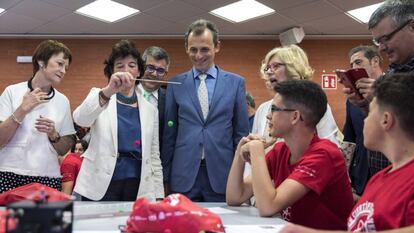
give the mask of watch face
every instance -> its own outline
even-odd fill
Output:
[[[52,143],[56,143],[60,140],[60,136],[59,135],[54,139],[50,139],[49,137],[49,141]]]

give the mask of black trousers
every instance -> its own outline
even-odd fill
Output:
[[[126,178],[128,179],[116,180],[111,180],[111,181],[107,190],[107,191],[104,196],[100,201],[134,201],[136,200],[140,182],[140,179],[136,178]],[[82,196],[81,200],[84,201],[94,201]]]

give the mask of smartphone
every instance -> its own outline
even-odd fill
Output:
[[[360,99],[364,99],[363,95],[360,93],[356,87],[356,83],[359,79],[364,78],[368,78],[368,75],[365,69],[361,68],[356,68],[354,69],[345,70],[337,69],[336,72],[338,79],[339,77],[339,82],[343,84],[345,87],[350,88],[352,92],[356,93],[356,94]]]

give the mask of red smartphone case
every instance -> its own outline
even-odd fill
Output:
[[[356,93],[359,98],[361,99],[365,98],[361,94],[356,87],[356,83],[359,79],[364,78],[368,78],[368,75],[365,69],[361,68],[357,68],[353,69],[345,70],[337,69],[336,72],[340,82],[341,83],[346,87],[351,88],[352,92]]]

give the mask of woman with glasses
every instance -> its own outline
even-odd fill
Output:
[[[21,186],[35,182],[60,190],[61,184],[58,155],[64,155],[75,143],[73,135],[75,132],[71,116],[70,106],[67,97],[54,88],[61,83],[72,60],[71,51],[63,44],[54,40],[47,40],[40,43],[34,52],[32,60],[33,66],[33,76],[27,81],[8,86],[0,97],[0,193]]]
[[[312,79],[313,73],[313,69],[310,67],[306,53],[299,47],[294,45],[283,47],[278,47],[273,49],[267,53],[262,63],[260,71],[262,77],[265,81],[268,89],[272,90],[274,86],[283,81],[294,79],[308,80]],[[319,137],[328,139],[339,146],[343,137],[337,126],[330,107],[328,104],[325,114],[316,127],[316,131]],[[272,145],[276,140],[269,135],[267,124],[266,116],[270,109],[272,99],[266,102],[260,105],[256,112],[252,133],[254,134],[258,134],[264,137],[267,142],[267,146]]]
[[[82,200],[107,201],[133,201],[140,197],[145,197],[153,200],[164,197],[162,168],[159,156],[158,123],[157,109],[144,98],[142,90],[138,88],[137,84],[144,71],[143,61],[133,42],[126,40],[122,40],[114,45],[111,53],[105,62],[104,74],[108,79],[108,84],[103,88],[92,88],[85,100],[74,112],[74,122],[83,127],[90,127],[91,137],[89,146],[83,155],[84,159],[76,183],[74,191],[82,196]]]

